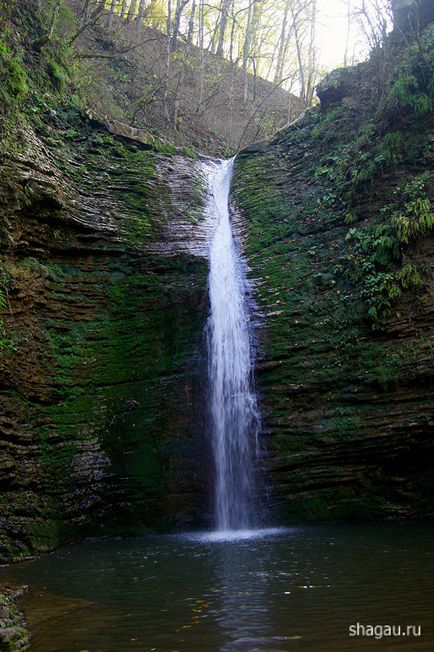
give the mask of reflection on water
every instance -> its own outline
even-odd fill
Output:
[[[267,605],[267,592],[269,556],[266,549],[264,556],[258,549],[254,539],[246,556],[244,547],[236,546],[221,546],[217,553],[217,563],[215,567],[216,584],[220,587],[221,597],[215,616],[226,642],[220,647],[221,651],[264,649],[270,649],[270,643],[273,638],[272,616]]]
[[[33,634],[32,650],[36,652],[70,652],[81,650],[108,652],[148,651],[163,652],[183,651],[262,652],[305,650],[324,652],[387,650],[431,652],[434,648],[434,614],[431,606],[434,593],[434,567],[433,526],[337,526],[264,531],[258,536],[245,535],[236,539],[204,535],[160,536],[79,544],[62,549],[35,561],[1,571],[1,583],[27,583],[31,588],[24,605]],[[422,637],[394,638],[349,638],[348,627],[359,622],[363,624],[422,625]]]

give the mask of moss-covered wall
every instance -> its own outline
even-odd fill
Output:
[[[433,492],[434,438],[433,434],[434,268],[432,143],[433,139],[432,27],[415,45],[407,47],[393,34],[385,50],[373,54],[371,61],[349,71],[338,71],[320,88],[323,104],[283,131],[266,147],[248,149],[237,158],[233,197],[244,218],[245,247],[262,314],[261,358],[258,373],[270,442],[275,499],[285,520],[315,520],[432,517],[434,513]]]
[[[149,147],[114,135],[85,118],[79,110],[61,104],[55,109],[42,108],[36,121],[16,125],[15,147],[4,146],[0,195],[4,209],[1,222],[2,253],[0,275],[2,304],[1,385],[1,440],[0,559],[19,558],[86,535],[192,526],[206,515],[206,453],[203,432],[202,332],[207,314],[207,260],[196,251],[190,254],[187,242],[176,243],[178,230],[182,239],[186,224],[199,229],[205,188],[200,162],[158,153]],[[172,204],[178,193],[183,192],[182,212]]]

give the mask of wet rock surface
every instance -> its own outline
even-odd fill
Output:
[[[68,540],[121,531],[125,533],[155,528],[185,527],[198,522],[206,511],[206,453],[203,435],[202,331],[208,310],[206,244],[209,229],[203,213],[206,173],[201,162],[163,155],[98,128],[77,114],[65,140],[61,112],[51,112],[37,134],[30,126],[19,130],[15,151],[6,151],[1,166],[0,199],[3,209],[0,228],[2,250],[1,281],[7,302],[2,316],[6,342],[1,351],[0,557],[3,561],[25,557]]]
[[[17,589],[13,589],[6,587],[0,587],[0,650],[3,652],[17,652],[26,650],[30,648],[30,641],[23,615],[15,603],[23,596],[28,587],[24,587]]]
[[[288,522],[366,519],[430,519],[434,518],[433,489],[434,447],[432,413],[434,405],[432,354],[434,339],[434,242],[432,226],[403,243],[395,227],[409,209],[408,189],[427,207],[428,224],[433,224],[428,202],[434,198],[431,155],[424,144],[432,141],[432,112],[416,117],[410,92],[399,106],[394,98],[397,80],[411,69],[412,59],[395,50],[389,76],[378,81],[378,62],[375,58],[361,70],[359,80],[347,103],[309,112],[301,120],[279,133],[265,151],[244,151],[237,160],[233,194],[235,206],[241,213],[243,238],[259,310],[260,342],[257,376],[263,406],[265,435],[276,509]],[[387,285],[397,282],[403,268],[417,273],[415,286]],[[381,257],[378,253],[385,232],[398,253]],[[391,131],[396,139],[396,157],[389,159]],[[378,318],[377,309],[380,296],[384,310]],[[426,92],[421,82],[416,93]]]

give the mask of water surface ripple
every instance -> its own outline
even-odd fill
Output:
[[[33,651],[38,652],[70,652],[82,650],[109,652],[149,651],[178,652],[265,652],[303,650],[315,652],[331,652],[367,650],[430,651],[434,649],[433,603],[434,571],[433,526],[367,525],[298,528],[264,532],[260,535],[216,540],[215,534],[146,537],[83,543],[66,547],[40,559],[1,571],[0,582],[30,584],[30,590],[24,604],[33,633]],[[348,627],[358,622],[364,624],[413,624],[422,626],[422,637],[393,639],[349,638]]]

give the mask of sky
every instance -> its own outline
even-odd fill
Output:
[[[347,30],[347,0],[318,0],[318,10],[317,39],[321,51],[320,62],[325,68],[330,69],[343,64],[345,50]],[[368,58],[369,48],[359,23],[353,17],[349,40],[348,63],[356,63]],[[384,8],[382,14],[391,30],[392,26],[390,18]],[[377,0],[372,5],[385,5],[388,3]],[[352,6],[360,5],[356,0],[352,0]],[[373,18],[375,24],[375,11],[371,8]],[[371,3],[367,2],[368,8]]]
[[[318,15],[317,38],[320,51],[319,61],[325,68],[330,69],[339,66],[343,64],[346,43],[347,29],[347,12],[346,3],[341,0],[318,0]],[[349,53],[350,59],[355,51],[357,61],[361,60],[367,56],[367,48],[363,48],[361,34],[357,27],[354,23],[350,33],[349,46]]]

